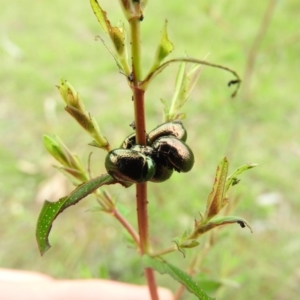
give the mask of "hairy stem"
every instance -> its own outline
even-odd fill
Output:
[[[142,76],[141,67],[141,57],[140,36],[140,21],[137,19],[133,19],[130,21],[131,39],[131,46],[132,62],[133,82],[135,86],[137,86],[139,81],[141,81]]]
[[[146,145],[146,123],[145,119],[144,96],[145,91],[139,88],[139,83],[142,77],[141,68],[140,30],[140,19],[133,19],[130,21],[131,37],[132,69],[132,87],[133,93],[134,109],[136,132],[136,140],[139,145]],[[138,224],[140,239],[140,247],[141,255],[148,253],[149,240],[148,223],[148,213],[147,206],[148,202],[147,197],[147,183],[136,184],[136,194],[137,210]],[[153,300],[159,300],[158,296],[154,273],[152,269],[146,267],[145,272],[151,298]]]

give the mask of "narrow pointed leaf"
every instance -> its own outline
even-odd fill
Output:
[[[208,62],[208,61],[191,58],[187,57],[182,57],[184,58],[177,58],[169,60],[163,63],[156,68],[151,70],[147,75],[144,80],[140,83],[140,87],[145,90],[153,79],[168,66],[173,63],[179,63],[184,62],[191,63],[208,66],[213,68],[217,68],[230,73],[236,77],[235,82],[237,83],[236,88],[236,89],[232,95],[232,97],[236,96],[238,90],[240,85],[241,81],[237,73],[233,70],[224,66]]]
[[[108,18],[107,19],[107,14],[101,7],[97,1],[98,0],[90,0],[90,3],[96,17],[98,21],[103,29],[105,33],[109,35],[117,52],[119,56],[123,56],[125,52],[125,40],[126,32],[124,26],[120,27],[121,28],[112,26]]]
[[[52,138],[47,135],[43,135],[43,143],[47,151],[61,164],[65,167],[68,168],[73,169],[78,172],[80,173],[84,173],[85,171],[83,166],[81,162],[77,156],[71,153],[71,152],[58,136],[54,136],[54,138]]]
[[[77,203],[82,199],[93,192],[98,188],[103,185],[112,184],[118,182],[108,174],[104,174],[80,185],[73,192],[67,196],[62,198],[56,202],[45,201],[39,216],[36,228],[36,237],[41,256],[51,247],[49,243],[48,238],[53,222],[59,214],[63,212],[66,208]]]
[[[175,84],[175,88],[171,105],[170,109],[168,113],[168,120],[170,120],[174,119],[174,115],[176,114],[178,104],[177,106],[177,104],[182,88],[184,84],[184,79],[186,76],[186,64],[187,63],[184,62],[180,63],[177,74]]]
[[[187,290],[195,295],[201,300],[213,300],[214,298],[209,297],[199,286],[193,279],[190,275],[179,269],[173,265],[170,264],[164,260],[159,258],[153,258],[149,256],[143,256],[143,263],[145,267],[151,268],[157,271],[162,274],[168,274],[180,283],[184,285],[187,289]]]
[[[207,200],[207,206],[205,215],[204,220],[208,220],[212,218],[214,216],[219,213],[220,210],[224,207],[225,203],[225,186],[228,170],[228,161],[226,157],[224,157],[219,164],[217,168],[215,179],[215,181],[213,185],[213,188]]]
[[[237,178],[237,176],[245,171],[255,167],[257,166],[257,164],[251,163],[244,165],[240,167],[231,174],[227,179],[225,188],[225,192],[227,192],[230,187],[238,183],[240,181]]]
[[[43,142],[44,146],[49,153],[59,162],[63,165],[67,166],[69,165],[69,161],[67,156],[65,152],[63,150],[60,144],[53,138],[47,135],[43,135]]]
[[[187,74],[187,82],[186,91],[184,95],[183,101],[185,101],[187,100],[195,85],[203,69],[203,66],[199,65],[195,65]]]
[[[214,218],[209,222],[200,226],[192,237],[195,238],[196,235],[199,235],[204,233],[208,231],[217,227],[229,224],[233,224],[235,223],[239,224],[242,228],[248,227],[252,234],[252,230],[250,226],[247,221],[239,217],[233,216],[224,216],[222,217]]]
[[[94,128],[91,120],[85,113],[71,106],[66,106],[65,109],[85,130],[89,132],[92,132]]]
[[[109,144],[107,140],[101,133],[98,125],[95,119],[88,112],[84,111],[84,112],[70,106],[66,106],[65,109],[81,126],[82,127],[93,137],[100,148],[103,148],[107,150],[109,149]]]
[[[93,11],[97,19],[104,31],[104,32],[108,34],[109,32],[109,28],[108,26],[109,22],[107,18],[107,13],[103,10],[102,9],[99,4],[97,0],[90,0],[90,3]]]
[[[118,55],[118,53],[114,53],[106,44],[103,38],[99,36],[96,38],[100,40],[104,46],[111,55],[115,61],[117,65],[118,68],[122,71],[128,76],[130,73],[131,72],[129,66],[128,67],[127,54],[126,48],[125,46],[124,53],[122,56]],[[125,41],[124,39],[124,43],[125,45]]]
[[[166,19],[162,33],[161,40],[157,50],[156,57],[157,62],[159,62],[159,63],[165,59],[173,50],[174,48],[173,43],[169,40],[167,32],[167,21]]]
[[[167,100],[165,100],[161,98],[160,100],[163,105],[163,113],[164,119],[166,122],[169,121],[169,113],[168,115],[169,111],[168,105],[166,101]]]
[[[237,216],[225,216],[221,217],[215,218],[212,220],[214,224],[219,225],[231,224],[235,223],[239,224],[242,228],[248,227],[249,228],[251,232],[253,232],[252,229],[246,220]]]
[[[154,60],[154,62],[150,70],[150,73],[156,70],[160,65],[163,60],[173,51],[174,47],[172,43],[169,39],[167,33],[167,20],[166,20],[164,25],[161,37],[161,39],[157,48]]]
[[[76,169],[67,167],[57,167],[58,171],[59,170],[69,178],[70,178],[70,180],[76,184],[84,182],[88,180],[88,176],[86,173]]]
[[[199,242],[195,240],[188,240],[190,241],[186,241],[180,244],[180,247],[183,248],[193,248],[199,245]]]

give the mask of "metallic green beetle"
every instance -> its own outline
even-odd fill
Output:
[[[109,174],[118,180],[136,183],[148,181],[157,182],[162,182],[170,178],[174,170],[180,172],[186,172],[190,171],[194,163],[194,156],[192,150],[186,145],[187,133],[180,120],[160,124],[147,135],[147,146],[141,146],[136,144],[136,137],[135,133],[128,136],[121,145],[122,148],[116,149],[108,153],[105,163],[106,168]]]
[[[147,181],[151,179],[154,175],[156,169],[154,161],[150,157],[145,155],[140,152],[132,150],[122,149],[121,148],[110,151],[106,157],[105,164],[108,173],[113,177],[118,180],[127,182],[138,183]]]

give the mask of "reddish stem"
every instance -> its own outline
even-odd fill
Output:
[[[140,242],[139,237],[137,233],[134,229],[128,222],[119,212],[118,210],[114,209],[111,212],[114,216],[124,227],[132,237],[139,248],[140,244]]]
[[[148,221],[148,212],[147,207],[148,203],[147,196],[147,182],[136,184],[136,192],[137,212],[138,224],[140,239],[140,247],[141,255],[148,253],[149,238]],[[133,80],[134,88],[133,86],[134,104],[136,135],[137,143],[140,145],[146,145],[146,131],[144,101],[144,91],[138,87],[138,82],[134,74],[134,68],[133,70]],[[153,269],[147,268],[145,270],[145,276],[147,280],[149,290],[152,300],[159,300],[155,278]]]
[[[135,116],[136,136],[137,144],[146,146],[146,127],[145,114],[144,101],[144,97],[145,91],[137,87],[133,87],[134,101],[134,108]]]
[[[130,21],[131,34],[132,76],[132,86],[134,105],[134,109],[136,132],[136,140],[138,145],[146,145],[146,123],[145,118],[144,95],[145,91],[139,87],[142,78],[141,65],[140,33],[140,19],[134,19]],[[147,190],[147,182],[136,184],[136,196],[137,208],[138,226],[140,238],[140,245],[141,255],[148,253],[149,237],[148,231]],[[145,276],[147,280],[149,290],[152,300],[159,300],[155,278],[153,269],[147,268],[145,270]]]

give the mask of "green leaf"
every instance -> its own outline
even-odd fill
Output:
[[[184,115],[179,111],[184,105],[188,99],[191,92],[194,87],[202,69],[203,65],[197,65],[192,68],[188,73],[187,70],[187,62],[182,62],[179,66],[175,84],[175,88],[170,109],[167,115],[167,121],[176,119],[180,119],[177,117]]]
[[[109,151],[109,144],[107,140],[101,133],[98,125],[96,121],[92,115],[88,113],[89,112],[79,110],[71,106],[67,105],[65,109],[81,126],[84,129],[94,138],[99,147],[108,151]]]
[[[97,0],[90,0],[91,7],[97,19],[104,31],[110,38],[114,46],[116,53],[113,53],[106,45],[104,41],[100,36],[100,38],[103,43],[113,57],[117,64],[120,69],[128,76],[130,73],[130,69],[128,63],[127,45],[126,40],[126,31],[123,23],[119,26],[112,26],[108,18],[107,17],[107,13],[102,9]]]
[[[184,84],[186,73],[186,62],[181,62],[183,63],[180,63],[177,74],[175,83],[175,87],[173,96],[171,104],[170,109],[167,114],[167,120],[165,121],[170,121],[174,119],[177,112],[179,96],[182,90],[182,87]]]
[[[69,195],[62,198],[56,202],[45,201],[39,216],[36,228],[36,237],[40,253],[43,255],[50,247],[49,243],[48,238],[53,222],[59,214],[63,212],[66,208],[77,203],[82,199],[93,192],[98,188],[103,185],[105,185],[117,183],[117,181],[108,174],[104,174],[80,185],[72,192]]]
[[[90,3],[93,11],[98,21],[106,34],[109,34],[109,28],[110,24],[107,18],[107,13],[103,10],[102,9],[99,4],[97,0],[90,0]]]
[[[164,260],[160,258],[153,258],[149,256],[144,255],[143,258],[143,263],[145,267],[151,268],[157,271],[162,274],[167,274],[169,275],[182,284],[187,288],[187,290],[194,294],[201,300],[213,300],[214,298],[209,297],[199,286],[192,278],[190,275],[179,269],[173,265],[170,264]]]
[[[206,211],[204,217],[204,221],[206,221],[210,219],[220,212],[220,210],[224,207],[226,203],[225,194],[225,185],[227,177],[228,169],[228,161],[226,157],[224,157],[220,162],[217,168],[215,179],[212,190],[208,197],[207,202],[207,206]]]
[[[180,247],[183,248],[193,248],[199,245],[199,242],[195,240],[187,240],[189,241],[185,241],[180,244]]]
[[[84,168],[79,158],[75,155],[71,153],[71,152],[64,143],[60,140],[58,136],[56,136],[52,138],[47,135],[43,135],[43,143],[47,151],[60,163],[64,166],[63,169],[77,179],[82,180],[80,181],[85,181],[87,180],[87,176]]]
[[[193,89],[203,69],[203,66],[201,65],[195,65],[187,74],[187,84],[186,93],[184,96],[184,100],[186,101]]]
[[[226,285],[226,280],[221,278],[213,278],[208,275],[209,274],[202,273],[198,273],[200,274],[195,275],[195,279],[199,282],[205,291],[209,293],[214,293],[221,287]]]
[[[177,99],[179,95],[180,91],[182,88],[183,83],[186,72],[186,62],[181,62],[183,63],[180,63],[177,74],[175,82],[175,90],[173,99]]]
[[[208,61],[191,58],[187,57],[182,57],[184,58],[177,58],[169,60],[161,64],[156,68],[155,69],[151,68],[151,71],[146,75],[145,79],[141,82],[140,81],[140,86],[144,91],[152,81],[152,80],[168,66],[171,64],[184,62],[197,64],[211,67],[220,69],[230,73],[235,76],[236,80],[230,81],[236,83],[236,90],[232,93],[232,97],[235,97],[239,88],[241,81],[237,73],[233,70],[224,66],[208,62]]]
[[[198,227],[196,232],[194,233],[192,237],[202,234],[210,230],[223,225],[231,224],[235,223],[239,224],[242,228],[247,227],[249,228],[252,233],[252,230],[250,226],[247,222],[247,221],[239,217],[235,216],[223,216],[221,217],[215,218],[211,220],[209,221],[211,222],[205,223],[203,224]]]
[[[247,227],[250,229],[251,233],[253,232],[252,229],[246,220],[237,216],[221,216],[223,217],[214,218],[211,222],[218,226],[223,225],[236,223],[238,224],[243,228]]]
[[[43,135],[43,142],[44,146],[49,153],[59,162],[63,165],[65,166],[69,166],[69,161],[68,156],[65,152],[60,143],[56,140],[47,135]]]
[[[93,132],[94,128],[94,127],[90,118],[91,117],[88,117],[86,113],[79,110],[71,106],[66,106],[65,109],[85,130],[89,132]]]
[[[245,171],[255,167],[258,165],[254,163],[250,163],[245,165],[244,165],[240,167],[231,174],[227,179],[225,188],[225,192],[227,192],[231,186],[232,186],[238,183],[240,181],[237,178],[237,176]]]
[[[158,65],[173,51],[174,47],[171,41],[169,40],[167,32],[167,20],[166,20],[164,25],[162,33],[161,40],[156,53],[156,59],[159,63]]]
[[[161,98],[160,100],[163,106],[163,118],[166,122],[169,121],[168,116],[168,114],[169,110],[168,105],[166,101],[167,100],[165,100]]]
[[[116,51],[121,58],[124,55],[126,50],[125,47],[126,29],[125,31],[124,25],[117,27],[112,26],[108,18],[107,19],[107,14],[101,7],[97,1],[98,0],[90,0],[90,3],[96,17],[98,21],[103,29],[105,33],[109,35],[112,41]]]
[[[160,65],[163,60],[173,51],[174,47],[172,43],[169,39],[167,33],[167,20],[166,20],[164,25],[162,33],[160,42],[157,48],[154,60],[154,62],[150,70],[150,73],[157,69]]]

